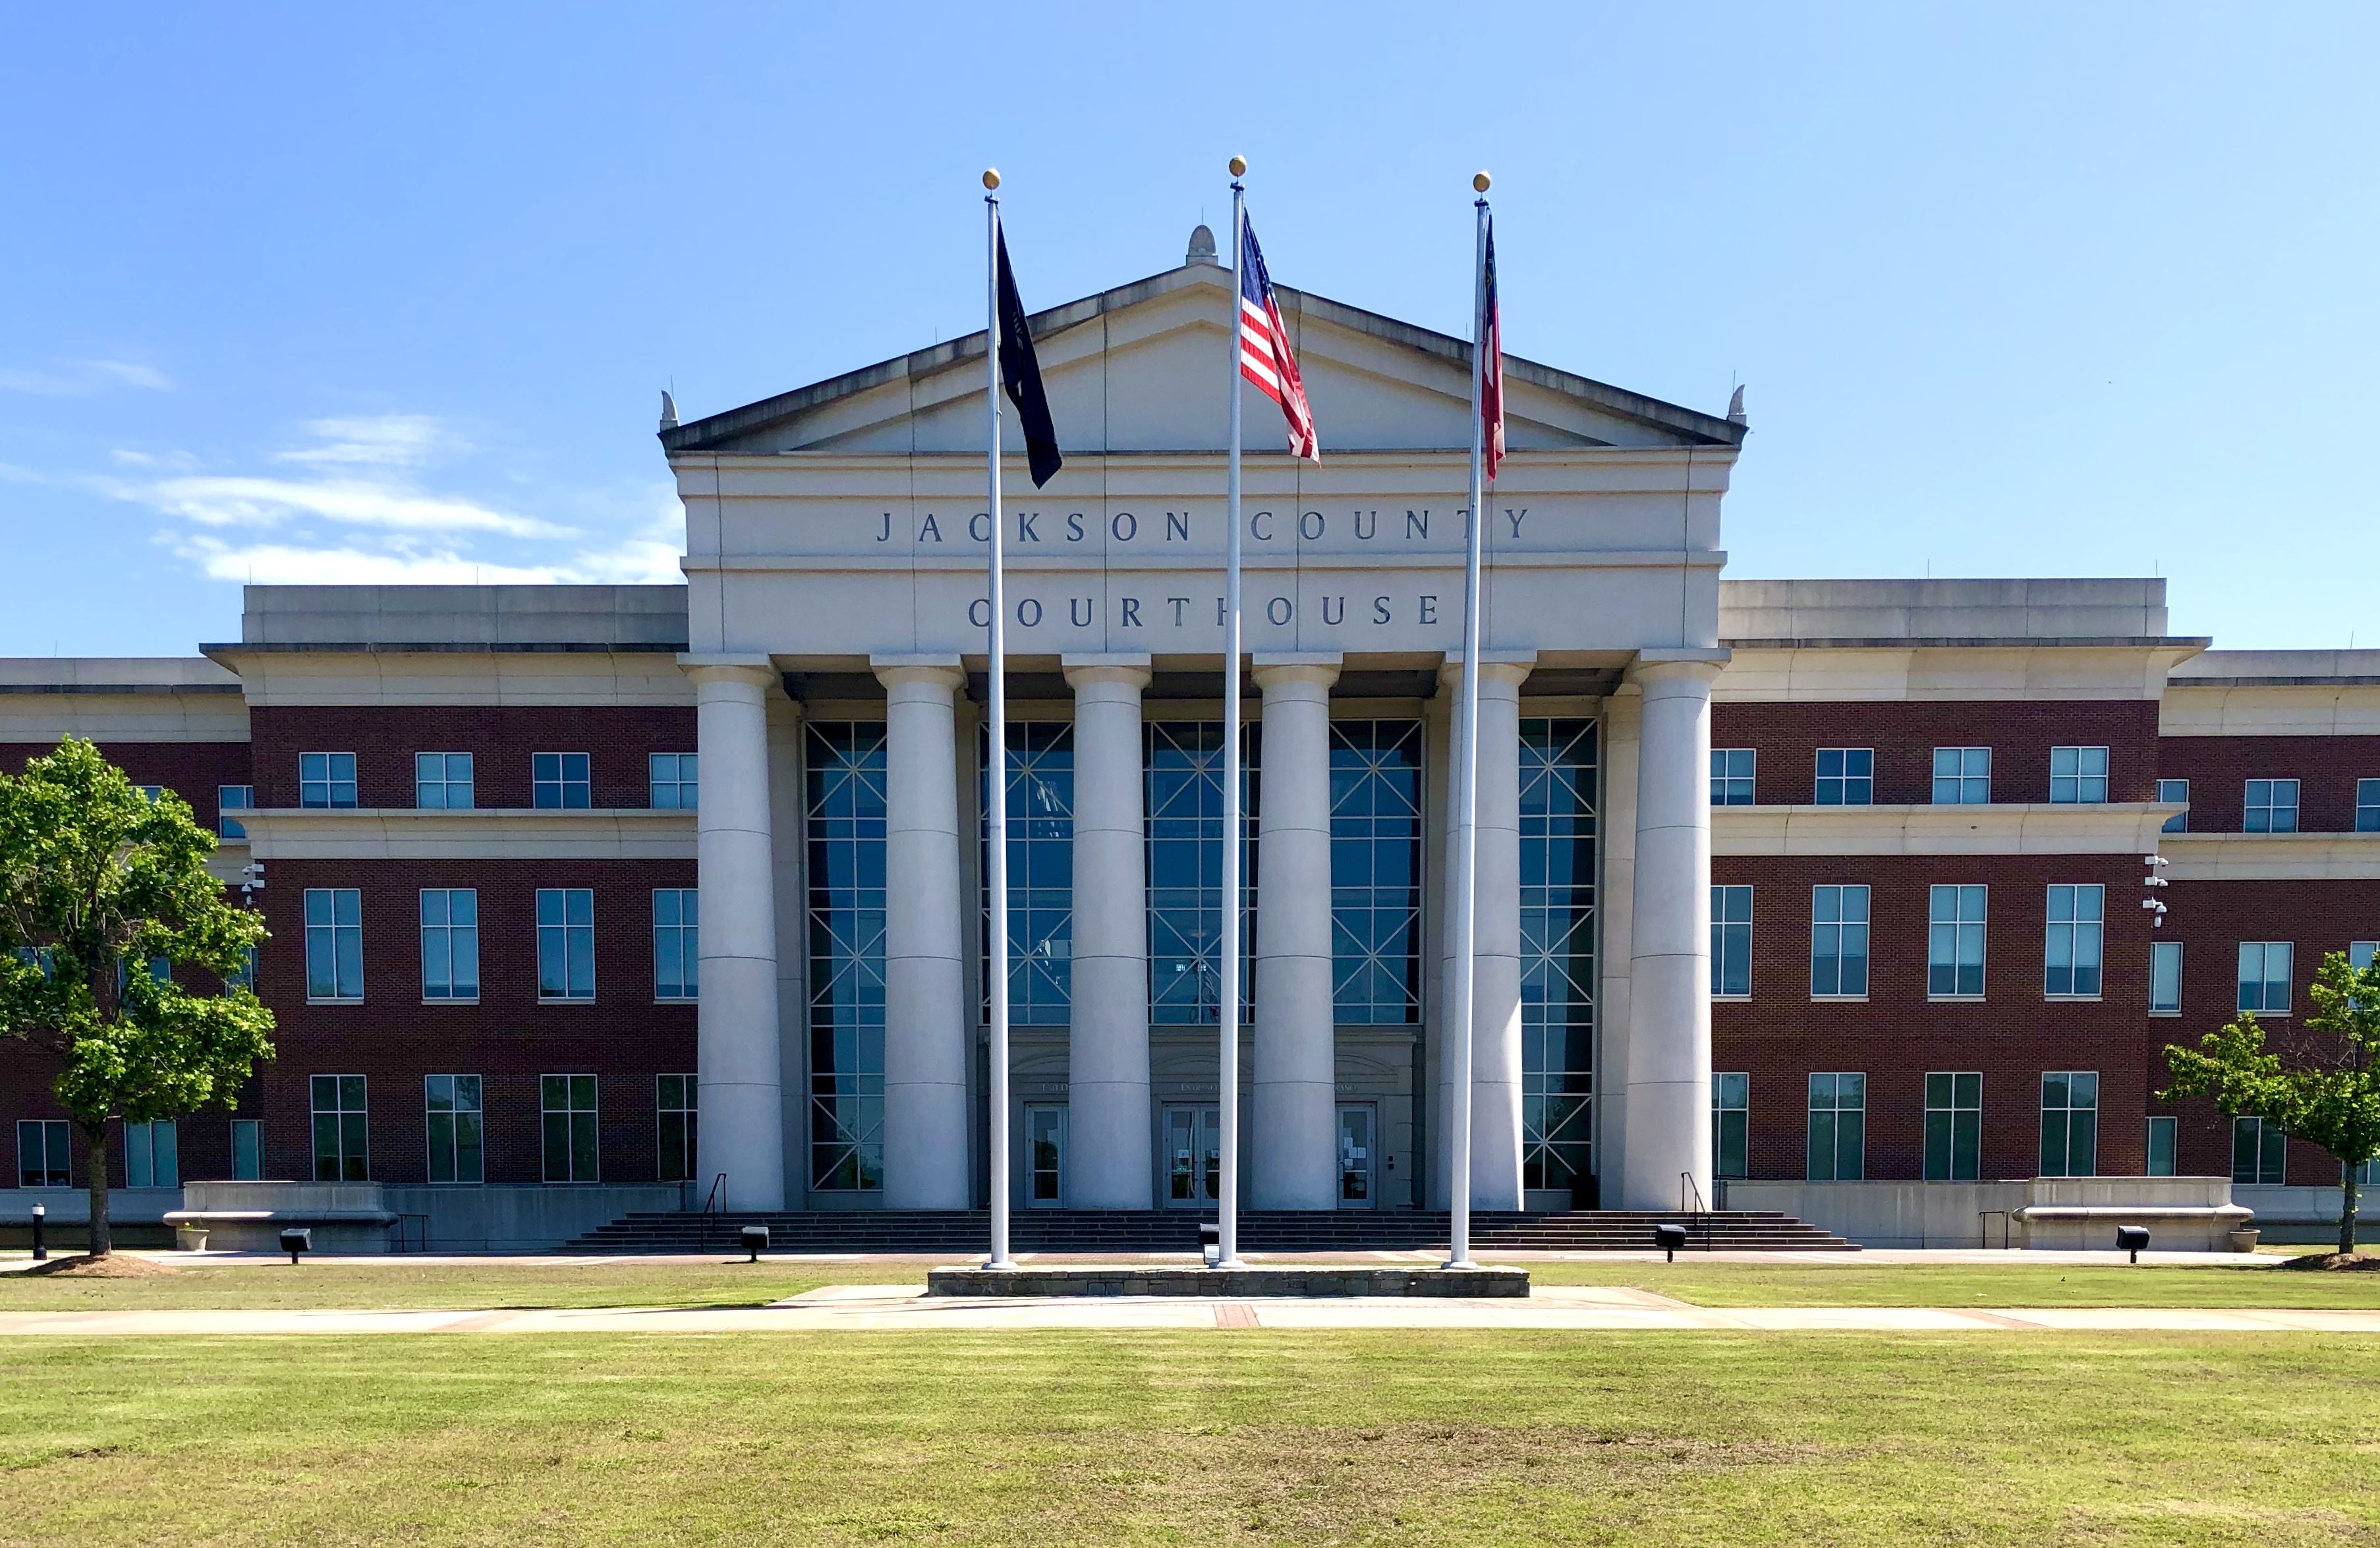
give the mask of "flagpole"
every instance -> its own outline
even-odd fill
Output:
[[[1245,238],[1244,158],[1234,155],[1228,165],[1232,176],[1230,439],[1228,457],[1223,730],[1221,918],[1220,1006],[1219,1267],[1241,1267],[1237,1246],[1238,1164],[1238,1029],[1240,998],[1241,871],[1242,849],[1241,776],[1242,354]]]
[[[990,1240],[987,1269],[1014,1269],[1010,1245],[1009,1079],[1010,964],[1007,851],[1006,708],[1004,678],[1004,591],[1002,484],[999,252],[1000,232],[999,173],[988,168],[982,176],[987,213],[987,374],[989,578],[988,669],[989,744],[987,878],[992,957],[990,982],[989,1202]]]
[[[1469,1246],[1473,1157],[1473,1091],[1476,908],[1477,721],[1479,701],[1481,582],[1484,517],[1484,433],[1482,414],[1488,335],[1485,295],[1489,176],[1483,171],[1474,178],[1475,222],[1471,436],[1464,588],[1465,599],[1458,763],[1457,861],[1453,1001],[1451,1032],[1454,1066],[1450,1143],[1451,1175],[1450,1269],[1473,1267]]]

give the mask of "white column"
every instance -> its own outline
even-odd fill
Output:
[[[783,1085],[781,1103],[785,1208],[804,1208],[808,1181],[808,1030],[809,1012],[807,970],[807,917],[802,706],[782,694],[771,696],[767,706],[774,896],[783,901],[776,910],[779,1060]]]
[[[1681,1207],[1682,1177],[1691,1177],[1706,1203],[1711,1201],[1709,936],[1710,836],[1708,767],[1711,685],[1725,663],[1723,652],[1643,652],[1630,676],[1642,691],[1636,809],[1624,1124],[1619,1208],[1672,1211]]]
[[[955,695],[965,679],[955,662],[879,661],[872,664],[887,692],[886,976],[885,1079],[883,1122],[885,1205],[893,1209],[965,1209],[971,1201],[967,1099],[968,1025],[962,957],[963,921],[975,912],[964,906],[958,826]]]
[[[1471,1199],[1475,1211],[1519,1211],[1522,1207],[1522,1089],[1524,1067],[1520,1006],[1519,829],[1519,689],[1532,669],[1533,659],[1484,659],[1481,664],[1476,819]],[[1461,663],[1450,662],[1440,669],[1441,690],[1455,703],[1446,788],[1456,788],[1453,761],[1462,755]],[[1455,833],[1449,827],[1447,843],[1446,927],[1443,938],[1451,953],[1456,897]],[[1452,1113],[1451,1057],[1440,1056],[1439,1113]],[[1451,955],[1443,959],[1440,980],[1443,1005],[1454,980]],[[1451,1004],[1441,1017],[1442,1035],[1451,1035],[1454,1021]],[[1451,1178],[1453,1158],[1448,1154],[1439,1170]],[[1451,1117],[1442,1119],[1439,1136],[1451,1134]]]
[[[699,910],[698,1037],[698,1179],[706,1191],[720,1174],[726,1174],[723,1206],[735,1210],[779,1210],[784,1203],[783,1138],[767,703],[780,689],[780,677],[765,657],[680,658],[695,688],[698,717]]]
[[[1329,690],[1341,671],[1338,655],[1259,655],[1253,673],[1262,697],[1261,790],[1257,878],[1257,935],[1255,946],[1251,1206],[1257,1209],[1330,1210],[1337,1207],[1335,1023],[1332,979]]]
[[[1142,692],[1151,679],[1148,656],[1065,657],[1063,670],[1075,695],[1072,939],[1068,1123],[1063,1196],[1069,1208],[1145,1210],[1152,1207],[1154,1169],[1149,1049]]]
[[[1600,1001],[1597,1008],[1597,1057],[1594,1073],[1595,1134],[1594,1164],[1602,1203],[1616,1208],[1623,1195],[1628,1042],[1631,1010],[1630,957],[1633,950],[1633,881],[1641,692],[1633,683],[1625,683],[1604,702],[1602,726],[1603,799],[1598,814],[1597,837],[1601,872],[1596,894],[1600,925]]]

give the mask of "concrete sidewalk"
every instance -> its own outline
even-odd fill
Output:
[[[1541,1287],[1527,1300],[1373,1298],[1229,1300],[1153,1298],[928,1298],[915,1286],[823,1286],[765,1308],[443,1310],[105,1310],[0,1312],[0,1335],[167,1336],[477,1333],[683,1334],[1062,1329],[1503,1329],[1603,1331],[1898,1332],[2117,1331],[2380,1334],[2380,1310],[2054,1309],[1710,1308],[1692,1306],[1645,1291],[1612,1287]]]

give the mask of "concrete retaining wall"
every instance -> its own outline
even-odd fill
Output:
[[[2228,1178],[2201,1177],[2039,1178],[1973,1182],[1729,1180],[1724,1187],[1724,1208],[1784,1212],[1870,1248],[1973,1248],[1976,1247],[2112,1248],[2118,1224],[2141,1224],[2151,1229],[2155,1248],[2165,1250],[2223,1250],[2230,1229],[2250,1223],[2232,1200]]]

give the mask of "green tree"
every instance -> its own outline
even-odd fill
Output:
[[[2228,1118],[2257,1115],[2292,1137],[2316,1145],[2340,1161],[2343,1193],[2338,1251],[2353,1252],[2359,1201],[2359,1169],[2380,1154],[2380,959],[2358,972],[2343,951],[2326,954],[2310,988],[2313,1010],[2303,1019],[2306,1034],[2283,1052],[2267,1048],[2265,1030],[2250,1012],[2203,1038],[2195,1050],[2168,1044],[2165,1052],[2173,1079],[2164,1097],[2208,1096]]]
[[[106,1122],[112,1115],[134,1123],[175,1118],[217,1102],[228,1106],[258,1060],[272,1057],[273,1017],[248,987],[231,987],[266,932],[259,916],[230,902],[206,865],[216,840],[195,822],[188,805],[168,793],[152,801],[87,740],[70,738],[15,776],[0,774],[0,1036],[15,1037],[51,1055],[59,1067],[54,1090],[78,1127],[89,1187],[91,1255],[109,1252]],[[152,973],[157,960],[201,969],[226,987],[202,993]]]

